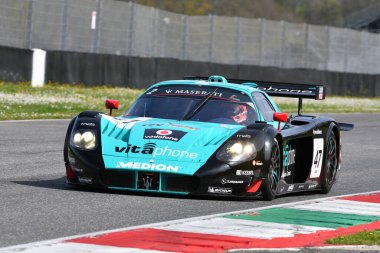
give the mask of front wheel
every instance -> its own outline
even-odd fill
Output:
[[[274,140],[271,152],[269,169],[268,172],[267,178],[264,179],[262,183],[262,188],[261,188],[263,199],[268,201],[273,200],[276,196],[276,192],[277,188],[281,175],[281,158],[279,145],[277,140],[275,138]]]
[[[334,183],[338,168],[338,150],[337,143],[335,135],[333,131],[331,131],[328,135],[326,139],[327,140],[326,145],[325,163],[323,165],[321,176],[321,183],[322,187],[321,192],[325,194],[326,194],[330,191],[333,184]]]

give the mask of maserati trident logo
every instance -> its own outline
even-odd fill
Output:
[[[149,190],[152,185],[153,180],[154,176],[154,174],[144,174],[142,180],[143,178],[143,186],[147,189],[145,190]]]

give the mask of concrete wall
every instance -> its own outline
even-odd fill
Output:
[[[26,49],[19,49],[8,47],[0,47],[0,80],[11,81],[15,82],[24,81],[30,81],[32,76],[32,61],[33,51]]]
[[[358,74],[322,71],[306,69],[283,69],[275,67],[217,64],[204,62],[184,61],[176,59],[160,58],[147,58],[85,53],[54,51],[48,51],[46,58],[46,70],[45,81],[76,84],[83,83],[90,86],[108,84],[106,85],[140,88],[145,88],[154,83],[160,81],[174,79],[179,79],[187,75],[221,75],[232,78],[286,82],[322,84],[327,86],[327,94],[362,96],[380,96],[380,75]],[[31,73],[32,51],[19,49],[0,47],[0,80],[13,81],[31,80]]]

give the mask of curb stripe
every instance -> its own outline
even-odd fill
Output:
[[[338,228],[337,230],[321,231],[309,234],[296,234],[292,240],[285,238],[262,239],[256,238],[235,237],[229,236],[202,234],[170,231],[155,229],[140,229],[129,231],[107,234],[97,237],[88,237],[70,240],[69,242],[80,243],[81,244],[110,245],[118,247],[137,248],[142,249],[191,253],[196,252],[223,252],[230,249],[269,248],[283,248],[306,247],[312,247],[325,246],[325,240],[341,235],[353,234],[359,231],[380,229],[380,220],[369,224],[345,228]]]
[[[246,237],[269,239],[276,237],[292,237],[296,234],[300,234],[313,233],[319,230],[329,230],[329,228],[296,225],[257,221],[251,220],[232,219],[220,218],[212,218],[214,219],[194,221],[184,223],[155,227],[153,228],[173,231],[210,234],[231,236]]]
[[[354,196],[344,197],[340,199],[355,201],[362,202],[379,203],[380,203],[380,193],[376,193],[372,194],[362,195],[356,196]]]
[[[286,224],[292,224],[308,226],[312,226],[329,228],[348,227],[371,222],[375,221],[379,219],[379,217],[373,216],[367,216],[351,214],[346,214],[327,212],[314,211],[283,208],[272,208],[264,210],[258,212],[223,216],[226,218],[234,219],[253,220]]]
[[[135,248],[123,248],[111,246],[94,245],[88,244],[71,243],[65,242],[61,242],[63,243],[59,243],[52,245],[46,245],[35,248],[26,249],[26,251],[22,251],[20,250],[16,252],[40,253],[44,252],[45,253],[49,252],[50,253],[162,253],[162,251],[148,250],[142,250]]]
[[[297,205],[288,208],[296,209],[309,210],[328,212],[332,212],[348,214],[352,214],[372,216],[380,216],[380,205],[378,204],[367,202],[361,202],[342,199],[338,199],[334,200],[329,200],[307,204]]]
[[[236,237],[217,235],[203,234],[183,232],[171,231],[147,228],[148,229],[139,229],[130,231],[108,234],[93,238],[88,237],[71,240],[67,242],[74,242],[84,244],[106,245],[120,247],[137,248],[141,249],[167,251],[172,252],[222,252],[227,249],[247,247],[252,238]]]

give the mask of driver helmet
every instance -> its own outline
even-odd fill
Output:
[[[229,117],[230,118],[236,122],[240,124],[246,121],[247,121],[248,115],[248,113],[247,106],[242,104],[231,104],[229,108],[227,109]]]

